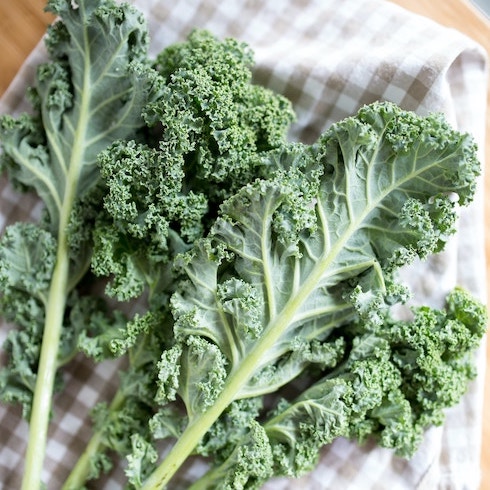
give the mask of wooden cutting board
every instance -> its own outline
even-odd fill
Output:
[[[53,17],[43,11],[45,0],[0,0],[0,96],[5,91],[26,57],[39,41]],[[478,11],[465,0],[446,0],[442,2],[435,2],[431,0],[391,0],[404,8],[431,18],[443,25],[458,29],[477,41],[486,49],[490,56],[490,22]],[[490,417],[486,416],[484,420],[483,429],[483,444],[481,460],[483,474],[482,479],[481,490],[490,490]],[[487,127],[486,158],[487,166],[485,186],[485,194],[490,197],[490,110],[487,116]],[[487,199],[485,205],[486,225],[487,235],[486,239],[487,275],[490,279],[490,199]],[[485,413],[490,412],[490,387],[487,381],[485,395]],[[487,343],[487,372],[490,376],[490,337]],[[486,106],[490,108],[490,89]]]

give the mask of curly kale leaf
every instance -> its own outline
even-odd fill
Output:
[[[219,40],[206,31],[194,31],[186,41],[169,46],[158,57],[156,66],[165,82],[159,97],[145,107],[145,120],[150,127],[144,141],[117,142],[101,154],[98,161],[106,189],[103,212],[97,217],[92,268],[96,275],[110,277],[107,293],[120,299],[128,299],[139,295],[148,287],[151,291],[162,290],[162,270],[175,256],[207,232],[221,202],[244,184],[270,171],[261,155],[284,144],[289,127],[294,117],[290,103],[282,97],[252,82],[253,57],[249,48],[233,39]]]
[[[46,43],[51,60],[38,68],[36,82],[36,115],[23,115],[17,120],[7,115],[1,118],[1,133],[4,166],[8,170],[11,181],[23,187],[34,188],[46,204],[53,231],[66,217],[66,200],[72,201],[96,183],[98,171],[96,161],[97,154],[116,139],[130,137],[144,124],[140,113],[159,83],[159,77],[150,67],[146,55],[148,36],[145,22],[140,13],[127,6],[117,6],[109,1],[84,0],[74,9],[69,1],[49,1],[47,8],[62,18],[62,22],[56,22],[49,30]]]
[[[193,188],[202,187],[215,204],[257,176],[257,153],[276,148],[284,143],[290,125],[295,117],[288,100],[266,88],[252,83],[253,52],[247,45],[231,38],[220,40],[207,31],[195,30],[189,36],[186,42],[175,44],[164,50],[157,59],[157,68],[166,79],[168,90],[165,96],[148,110],[147,119],[163,124],[163,140],[186,150],[186,166],[190,176],[197,181],[192,183]],[[208,191],[208,182],[212,183]]]
[[[9,296],[18,293],[24,293],[27,297],[32,296],[43,303],[47,303],[47,296],[56,258],[56,240],[48,231],[44,230],[32,223],[20,222],[8,227],[3,234],[0,244],[0,282],[3,294],[2,299],[8,309],[10,305]]]
[[[480,343],[487,326],[487,314],[484,305],[474,299],[464,290],[457,288],[447,298],[447,311],[432,310],[426,307],[415,309],[413,322],[391,322],[385,334],[392,347],[392,362],[396,365],[402,376],[400,390],[404,398],[410,401],[411,412],[407,424],[402,424],[403,419],[390,408],[396,403],[388,401],[375,411],[372,415],[382,429],[378,438],[383,446],[395,448],[398,454],[407,457],[411,456],[417,448],[425,428],[443,423],[445,409],[458,403],[466,391],[469,381],[475,378],[476,374],[473,353]]]
[[[7,114],[0,118],[1,166],[8,174],[11,183],[18,189],[34,191],[43,202],[45,213],[40,223],[12,228],[7,233],[2,245],[1,269],[2,281],[6,285],[1,304],[6,317],[18,321],[23,331],[11,334],[7,348],[13,354],[2,374],[2,389],[5,398],[17,399],[27,403],[32,396],[33,408],[23,410],[31,414],[29,441],[24,486],[35,489],[40,485],[42,464],[52,393],[58,379],[57,368],[72,356],[77,344],[77,336],[85,323],[80,319],[92,314],[83,307],[78,312],[72,301],[77,295],[76,289],[88,270],[91,250],[88,233],[81,230],[92,225],[88,215],[74,211],[78,202],[99,185],[98,154],[118,139],[137,138],[145,125],[142,114],[144,107],[158,95],[163,79],[152,67],[148,57],[148,30],[141,13],[127,4],[118,4],[109,0],[49,0],[46,8],[58,16],[58,20],[49,28],[46,45],[50,60],[39,66],[36,73],[35,88],[31,90],[34,112],[15,118]],[[29,346],[25,360],[31,372],[18,363],[22,360],[15,354],[25,346]],[[43,310],[31,322],[35,310]],[[76,236],[70,236],[70,230],[77,230]]]
[[[274,476],[272,449],[266,432],[261,424],[252,420],[245,429],[246,433],[240,443],[236,445],[231,453],[223,463],[209,471],[195,483],[190,486],[190,490],[204,490],[208,489],[225,490],[232,490],[238,488],[245,488],[253,490],[259,490],[267,480]]]
[[[487,316],[484,305],[459,288],[448,294],[446,309],[438,310],[422,307],[415,309],[413,319],[404,321],[387,316],[384,322],[375,329],[360,322],[345,330],[352,347],[346,360],[320,381],[316,383],[295,400],[280,407],[264,425],[271,442],[276,460],[276,474],[299,475],[311,470],[324,443],[319,438],[309,437],[309,433],[320,434],[351,437],[361,442],[373,437],[381,446],[394,449],[398,455],[408,458],[412,456],[421,443],[424,431],[430,426],[443,424],[445,410],[459,402],[475,374],[473,354],[486,330]],[[320,389],[330,387],[333,383],[346,383],[350,388],[348,396],[336,397],[336,403],[343,403],[340,411],[348,419],[340,430],[332,431],[313,410],[304,411],[302,417],[294,417],[295,412],[316,398],[312,395]],[[319,407],[331,414],[335,406],[330,402]],[[294,438],[285,427],[294,427]],[[312,458],[303,458],[309,450]],[[461,345],[455,347],[459,338]]]
[[[176,319],[175,334],[177,339],[199,334],[216,344],[233,370],[265,341],[268,348],[255,359],[253,375],[270,365],[285,370],[280,361],[291,352],[292,340],[298,337],[310,340],[326,338],[332,327],[350,320],[360,306],[359,287],[373,297],[380,293],[389,293],[388,282],[401,257],[425,256],[437,250],[447,236],[446,221],[454,220],[455,210],[443,193],[458,191],[461,202],[471,197],[475,172],[471,140],[454,132],[452,140],[443,145],[433,142],[433,125],[439,125],[439,118],[418,118],[391,105],[375,105],[361,110],[358,116],[337,124],[320,139],[316,154],[305,149],[305,157],[270,179],[257,181],[244,187],[221,206],[222,216],[216,222],[208,238],[201,241],[181,262],[188,279],[171,300]],[[410,148],[397,150],[389,131],[391,126],[402,123],[420,126],[422,132]],[[262,388],[254,376],[241,386],[242,395],[252,396],[271,386],[267,381]],[[314,165],[321,166],[323,175],[310,171]],[[446,199],[448,204],[442,213],[440,202]],[[438,239],[427,241],[430,233]],[[415,212],[412,202],[420,203]],[[290,363],[287,369],[295,377]]]
[[[303,158],[297,158],[297,145],[291,155],[274,159],[284,164],[270,177],[247,184],[221,206],[221,213],[208,235],[177,261],[184,279],[171,301],[176,345],[163,353],[160,363],[159,390],[161,403],[167,403],[179,397],[187,410],[188,424],[172,451],[148,480],[146,487],[168,481],[186,453],[195,446],[232,401],[274,392],[302,374],[312,363],[293,346],[325,342],[336,330],[361,318],[373,328],[383,322],[383,315],[368,314],[376,308],[387,311],[391,303],[404,297],[406,292],[392,281],[398,266],[440,250],[454,229],[457,203],[466,204],[472,200],[479,168],[472,137],[454,131],[438,116],[419,117],[390,103],[375,103],[360,110],[358,114],[333,125],[312,148],[304,147]],[[400,378],[394,368],[376,384],[376,366],[370,366],[365,382],[366,392],[361,413],[381,402],[384,389],[390,391]],[[212,353],[212,358],[203,370],[202,353]],[[360,421],[359,434],[367,430]]]
[[[86,0],[78,3],[75,9],[69,1],[49,1],[47,8],[61,18],[51,26],[46,41],[50,60],[38,68],[34,92],[35,112],[31,115],[23,114],[17,119],[7,114],[0,118],[0,135],[3,168],[7,170],[11,183],[22,189],[34,189],[44,202],[48,215],[40,224],[17,224],[7,230],[2,241],[0,264],[3,284],[2,309],[7,318],[17,317],[25,327],[21,312],[31,296],[48,308],[48,297],[53,276],[57,274],[58,280],[66,284],[61,294],[67,296],[88,270],[90,259],[90,224],[94,217],[79,211],[78,203],[98,187],[99,170],[96,164],[97,155],[117,138],[134,137],[144,125],[141,113],[144,107],[158,92],[161,79],[147,59],[148,37],[146,24],[140,13],[127,5],[117,5],[109,1]],[[63,296],[50,301],[64,304]]]
[[[202,218],[207,211],[207,202],[203,194],[192,192],[183,193],[184,173],[180,155],[172,150],[157,150],[135,142],[117,142],[99,156],[99,162],[102,176],[107,186],[103,201],[103,210],[95,218],[94,249],[92,260],[92,270],[96,275],[112,277],[105,291],[121,300],[139,296],[148,288],[151,292],[165,290],[163,282],[170,272],[167,266],[173,256],[189,248],[188,243],[204,234]]]
[[[224,484],[232,478],[237,481],[250,475],[257,475],[258,479],[251,488],[259,488],[272,476],[299,477],[312,470],[317,464],[321,449],[338,437],[352,438],[362,443],[372,437],[382,446],[393,449],[402,457],[411,457],[421,443],[424,430],[431,425],[442,425],[445,410],[459,401],[474,373],[473,353],[485,333],[487,317],[484,306],[458,287],[448,295],[446,309],[438,310],[422,307],[415,309],[412,320],[397,320],[386,314],[383,323],[374,328],[372,324],[359,321],[342,330],[349,348],[344,361],[333,369],[325,371],[317,381],[310,375],[305,381],[306,388],[300,395],[290,400],[280,399],[273,410],[265,415],[251,412],[251,420],[242,419],[241,430],[238,437],[222,438],[223,443],[218,454],[228,454],[224,461],[215,454],[209,471],[191,486],[192,490],[202,490],[214,488],[229,488]],[[250,444],[247,426],[251,431],[258,420],[264,430],[260,452],[248,454],[241,449]],[[261,466],[263,473],[252,473],[265,458],[268,464]],[[220,428],[227,417],[226,411],[215,425]],[[236,453],[242,457],[239,466],[234,460]],[[462,340],[461,346],[456,348],[457,340]]]
[[[186,41],[169,47],[161,53],[155,65],[164,81],[158,98],[146,106],[144,114],[148,127],[131,141],[117,140],[98,155],[101,183],[83,196],[73,210],[69,228],[74,252],[83,252],[83,244],[92,245],[91,272],[108,279],[105,293],[121,301],[143,296],[150,308],[149,314],[129,321],[125,327],[118,322],[95,333],[94,329],[80,335],[79,348],[96,359],[128,353],[130,358],[129,377],[133,379],[152,379],[144,372],[152,370],[147,343],[151,340],[159,351],[153,359],[169,344],[154,334],[163,328],[153,321],[176,287],[179,272],[173,269],[173,257],[187,251],[193,242],[207,232],[223,198],[230,195],[247,180],[269,171],[272,163],[261,156],[285,143],[287,130],[294,117],[290,103],[278,95],[252,83],[252,54],[248,47],[230,39],[221,41],[204,31],[194,31]],[[128,447],[127,431],[120,431],[121,444],[105,436],[109,428],[97,427],[95,436],[100,442],[97,450],[100,454],[107,449],[123,452],[121,448]],[[197,336],[194,343],[189,339],[187,354],[201,358],[206,365],[219,364],[220,355],[207,359],[213,347]],[[148,385],[142,381],[133,385],[134,393],[122,388],[130,406],[152,407],[146,388],[140,395],[139,387]],[[196,411],[215,389],[217,377],[212,377],[202,385],[204,393],[194,401]],[[149,467],[149,460],[140,465],[133,459],[130,472],[134,481],[141,479],[140,470]],[[88,471],[78,465],[68,483],[76,487]],[[159,422],[158,438],[169,432],[174,435],[180,430],[170,421],[164,426]],[[115,419],[124,410],[125,402],[122,407],[114,410]],[[90,458],[95,467],[103,467],[94,456]],[[162,409],[154,419],[162,422]],[[142,447],[139,439],[134,441],[136,449]],[[144,434],[143,423],[137,432]],[[142,420],[135,410],[135,420]],[[92,223],[94,230],[84,225]]]

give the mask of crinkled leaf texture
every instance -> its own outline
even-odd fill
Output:
[[[322,369],[336,365],[343,354],[343,343],[329,341],[340,326],[360,320],[371,325],[381,325],[390,304],[400,301],[407,293],[394,282],[394,271],[418,257],[424,257],[441,249],[454,228],[457,205],[471,202],[479,167],[472,138],[452,130],[440,115],[423,118],[389,103],[376,103],[361,109],[357,115],[333,125],[312,147],[292,145],[270,155],[278,167],[275,176],[248,184],[221,206],[221,214],[207,238],[199,241],[192,251],[182,256],[177,263],[187,277],[172,298],[176,345],[164,353],[160,362],[159,401],[163,404],[180,397],[187,411],[188,426],[174,448],[176,455],[198,438],[195,432],[206,431],[233,401],[275,392],[313,366]],[[330,414],[324,422],[332,427],[332,436],[343,431],[345,416],[340,409],[338,415]],[[332,385],[332,397],[338,400],[349,393],[340,382]],[[154,475],[167,475],[174,461],[171,453]],[[307,399],[291,413],[313,413]],[[383,397],[367,389],[366,393],[380,404]],[[360,424],[356,431],[360,434],[369,430]],[[335,343],[337,348],[324,349],[325,343]],[[329,436],[321,435],[319,442],[328,442]],[[316,394],[311,400],[323,398],[321,392]],[[304,453],[305,460],[311,462],[311,454]]]
[[[205,234],[214,220],[219,204],[243,185],[268,171],[259,155],[284,145],[294,114],[289,101],[265,87],[252,83],[253,56],[249,47],[230,38],[220,40],[207,31],[194,30],[184,42],[172,44],[158,55],[156,66],[165,82],[159,97],[145,109],[145,120],[151,128],[144,142],[117,142],[99,156],[101,175],[107,187],[103,211],[97,220],[92,268],[95,274],[111,278],[107,288],[108,294],[123,300],[138,296],[147,287],[152,291],[162,288],[161,280],[167,273],[161,265],[172,260],[175,254]]]
[[[9,172],[11,181],[36,190],[45,203],[54,229],[59,224],[61,209],[68,193],[82,194],[97,182],[96,156],[116,139],[132,136],[143,124],[141,112],[158,78],[146,58],[148,36],[145,21],[139,12],[126,6],[117,6],[110,1],[81,0],[74,10],[68,0],[49,1],[47,8],[62,17],[63,21],[55,23],[49,30],[46,42],[52,60],[38,67],[36,82],[36,108],[40,113],[32,116],[24,115],[16,120],[7,115],[1,118],[1,134],[5,165]]]
[[[11,376],[6,372],[2,382],[2,397],[9,398],[8,389],[3,382],[7,379],[14,393],[20,392],[22,386],[28,387],[24,401],[29,400],[41,342],[44,336],[53,347],[52,356],[56,352],[61,324],[67,328],[62,330],[58,361],[63,362],[71,357],[77,344],[76,337],[81,329],[87,329],[87,322],[76,320],[94,311],[94,303],[86,311],[70,312],[74,302],[68,299],[88,269],[90,260],[89,217],[82,212],[73,212],[76,203],[99,183],[99,170],[96,164],[97,155],[116,139],[135,138],[144,124],[142,114],[143,108],[158,93],[162,79],[151,66],[147,56],[148,40],[147,26],[141,14],[131,6],[106,0],[81,0],[75,3],[68,0],[50,0],[46,8],[61,17],[49,29],[45,42],[51,59],[38,67],[35,86],[31,91],[34,108],[33,114],[23,114],[16,118],[6,114],[0,118],[1,163],[12,184],[21,190],[34,190],[45,204],[45,214],[39,224],[24,223],[11,226],[2,239],[0,247],[0,280],[3,287],[1,305],[4,316],[16,322],[24,330],[11,333],[6,347],[12,354],[10,360]],[[14,355],[18,345],[28,346],[31,356]],[[44,310],[58,313],[53,315],[43,334]],[[26,364],[32,376],[26,376]]]
[[[282,402],[270,415],[264,426],[273,449],[276,474],[298,476],[312,469],[318,458],[320,448],[339,435],[354,438],[361,442],[373,436],[382,446],[395,449],[397,454],[404,457],[412,456],[421,442],[424,430],[431,425],[441,425],[444,419],[444,410],[458,402],[466,390],[468,383],[476,375],[472,353],[480,342],[486,330],[487,316],[484,305],[464,291],[457,288],[448,295],[446,309],[437,311],[426,307],[415,308],[413,319],[404,321],[394,319],[387,315],[383,323],[376,326],[360,321],[344,331],[347,342],[352,346],[346,360],[291,402]],[[457,336],[463,340],[460,348],[454,348]],[[459,335],[452,335],[456,329]]]
[[[453,222],[455,211],[449,192],[457,192],[461,203],[471,200],[474,187],[473,180],[478,168],[470,138],[451,132],[452,140],[442,143],[433,136],[442,133],[440,118],[434,117],[423,119],[388,104],[365,107],[357,116],[337,124],[322,137],[315,152],[306,151],[301,160],[294,152],[288,168],[278,172],[275,178],[249,184],[221,207],[222,215],[214,226],[209,237],[199,242],[195,249],[180,260],[188,278],[172,301],[176,322],[175,333],[187,352],[195,342],[188,340],[198,335],[210,343],[206,350],[218,347],[231,373],[244,363],[250,367],[250,373],[240,386],[237,396],[251,396],[275,389],[270,380],[280,371],[279,385],[301,369],[303,348],[294,356],[292,351],[298,339],[310,341],[326,338],[332,328],[351,320],[354,314],[353,302],[349,295],[357,286],[372,294],[385,292],[393,270],[415,256],[425,256],[439,249],[447,237],[446,222]],[[417,136],[399,134],[398,126],[405,126]],[[322,166],[323,175],[312,175],[317,166]]]

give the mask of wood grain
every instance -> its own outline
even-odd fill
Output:
[[[27,56],[39,41],[53,17],[49,14],[43,11],[45,0],[18,0],[12,1],[0,0],[0,46],[1,50],[0,63],[0,96],[4,92]],[[435,2],[431,0],[390,0],[409,10],[433,19],[439,23],[460,30],[477,41],[486,49],[490,57],[490,23],[481,13],[464,0],[447,0],[443,2]],[[483,475],[481,490],[490,490],[490,417],[485,417],[483,428],[483,444],[481,461]],[[485,207],[487,236],[486,241],[487,264],[490,264],[490,199],[486,199]],[[485,194],[490,196],[490,142],[488,137],[486,144],[486,157],[487,167],[485,185]],[[485,393],[485,413],[490,412],[490,388],[488,382]],[[487,344],[487,374],[490,366],[490,338]],[[487,127],[486,134],[490,136],[490,109],[487,115]],[[490,86],[486,106],[490,108]],[[487,265],[487,276],[490,277],[490,272]]]
[[[52,21],[53,17],[51,14],[44,12],[45,0],[18,0],[12,1],[4,0],[0,0],[0,46],[1,50],[0,63],[0,95],[4,92],[13,78],[26,57],[32,50],[39,41],[41,37],[44,33],[48,24]]]

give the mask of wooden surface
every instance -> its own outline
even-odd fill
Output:
[[[43,11],[45,0],[0,0],[0,96],[5,90],[28,54],[35,46],[44,32],[48,23],[52,20],[51,16]],[[431,18],[444,25],[456,28],[473,38],[485,47],[490,57],[490,24],[487,19],[468,3],[464,0],[447,0],[443,1],[423,0],[391,0],[407,9]],[[490,417],[484,416],[482,459],[481,457],[483,476],[480,490],[490,490]],[[490,197],[490,110],[487,116],[487,125],[486,160],[488,169],[486,173],[485,190],[486,195]],[[486,244],[487,261],[490,266],[490,199],[487,198],[485,206],[487,235]],[[485,396],[485,414],[490,411],[490,387],[487,381]],[[487,370],[490,376],[490,338],[487,344]],[[487,104],[487,108],[490,101],[490,89]]]
[[[10,82],[23,62],[25,58],[33,49],[45,31],[47,26],[52,19],[51,15],[43,11],[47,0],[0,0],[0,96],[6,90]]]

